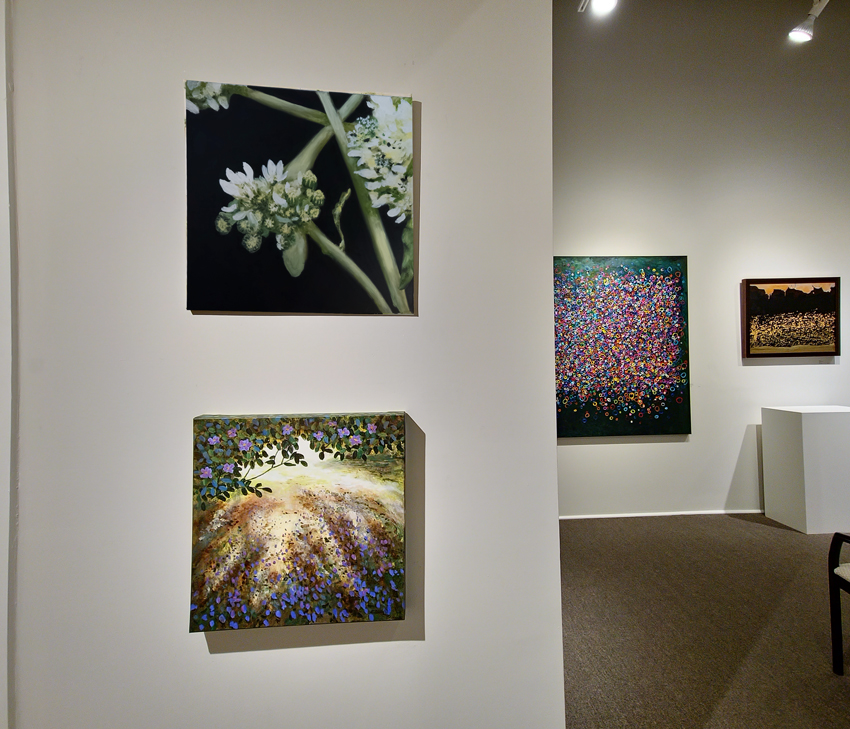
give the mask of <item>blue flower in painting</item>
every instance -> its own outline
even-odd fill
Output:
[[[245,452],[251,449],[252,444],[249,439],[239,440],[239,451]]]
[[[231,475],[234,471],[234,464],[232,463],[226,463],[222,465],[222,470],[227,473],[231,473]]]
[[[212,470],[210,467],[206,467],[201,470],[199,475],[203,479],[213,478],[212,477]]]
[[[294,432],[294,428],[290,424],[286,424],[282,427],[282,431],[283,435],[289,435]]]
[[[315,438],[320,441],[324,438],[324,433],[321,431],[317,431],[313,433],[314,437]]]
[[[219,443],[220,439],[218,435],[216,435],[207,439],[207,440],[210,445],[214,445]]]
[[[344,427],[345,428],[338,429],[338,434],[340,438],[350,435],[350,433],[349,429]]]

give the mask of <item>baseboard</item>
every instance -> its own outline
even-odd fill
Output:
[[[695,511],[650,512],[644,513],[597,514],[559,516],[559,520],[593,519],[608,518],[618,518],[641,517],[695,515],[723,515],[746,514],[762,514],[765,512],[761,509],[755,509],[751,510],[717,510]]]

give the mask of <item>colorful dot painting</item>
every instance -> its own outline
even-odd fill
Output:
[[[687,278],[686,257],[554,257],[554,303],[556,366],[557,437],[690,434],[690,410],[687,325]]]

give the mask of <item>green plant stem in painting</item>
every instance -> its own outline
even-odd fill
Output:
[[[319,111],[311,109],[295,104],[247,87],[245,87],[236,92],[263,105],[289,114],[298,117],[324,125],[329,124],[326,115]]]
[[[290,172],[290,179],[312,168],[318,155],[334,133],[333,129],[327,125],[327,117],[321,113],[324,126],[286,167]],[[351,95],[340,110],[340,115],[343,120],[355,110],[364,97],[359,94]]]
[[[328,92],[318,91],[318,93],[350,174],[356,194],[372,239],[375,251],[390,292],[393,303],[401,314],[409,314],[410,310],[405,292],[400,286],[400,274],[378,210],[372,207],[370,197],[362,177],[356,174],[356,161],[348,155],[349,149],[342,118],[334,106]]]
[[[306,225],[306,231],[324,253],[330,257],[357,281],[378,307],[382,314],[393,314],[392,310],[380,292],[368,276],[336,245],[312,222]]]
[[[322,113],[325,125],[286,166],[289,180],[294,180],[301,174],[305,173],[312,168],[318,155],[333,135],[333,129],[327,125],[327,117]],[[308,253],[306,241],[303,237],[299,236],[299,243],[283,251],[283,259],[288,272],[294,277],[299,276],[305,265]],[[345,118],[354,111],[363,99],[363,95],[355,94],[349,97],[341,109],[341,113]]]
[[[281,462],[277,464],[277,457],[280,453],[275,453],[273,457],[275,462],[263,471],[251,477],[251,481],[254,482],[268,473],[273,470],[281,467],[287,463],[287,460],[285,456]],[[239,475],[240,478],[246,478],[249,469],[245,469]],[[290,465],[294,465],[292,462],[290,456]],[[239,468],[241,472],[243,469]]]

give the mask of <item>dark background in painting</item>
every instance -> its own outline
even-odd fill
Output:
[[[563,405],[559,397],[557,404],[557,438],[647,435],[671,435],[691,433],[689,366],[686,366],[687,382],[669,393],[667,400],[668,409],[658,414],[658,418],[645,416],[632,423],[623,419],[612,421],[588,401],[574,413],[574,404]],[[589,270],[620,266],[625,266],[634,271],[647,267],[670,268],[674,271],[681,271],[679,300],[684,320],[684,331],[680,349],[680,361],[688,362],[687,260],[685,256],[667,257],[555,257],[555,272],[583,268]]]
[[[807,312],[836,313],[836,288],[826,292],[818,287],[809,293],[790,288],[786,291],[776,289],[770,297],[763,289],[751,284],[748,291],[749,299],[749,312],[750,316],[761,315],[774,315],[788,313],[802,313]]]
[[[644,418],[634,423],[623,421],[610,421],[597,409],[586,403],[581,412],[575,413],[562,408],[557,412],[557,438],[584,437],[691,434],[689,388],[685,387],[676,392],[669,405],[669,409],[657,419]],[[581,422],[585,412],[591,413],[586,423]],[[677,403],[674,397],[680,397],[683,402]]]
[[[228,110],[203,110],[198,114],[186,113],[187,165],[187,309],[205,311],[377,314],[377,306],[358,284],[308,238],[308,258],[302,274],[295,279],[286,271],[273,234],[265,238],[258,253],[248,253],[241,244],[242,236],[235,228],[227,235],[218,234],[213,225],[219,210],[233,199],[219,186],[227,167],[236,172],[243,170],[243,162],[248,162],[257,178],[267,160],[290,162],[322,127],[315,123],[277,111],[235,94]],[[335,137],[331,138],[317,157],[313,170],[318,177],[318,186],[325,194],[325,201],[316,224],[335,243],[340,239],[331,214],[342,193],[353,186]],[[341,216],[347,254],[366,273],[392,307],[392,302],[353,190]],[[323,109],[316,92],[251,86],[251,88],[313,109]],[[399,266],[401,261],[403,224],[396,224],[381,208],[381,217]],[[365,99],[345,121],[349,122],[371,113]],[[346,92],[330,95],[337,109],[350,97]],[[405,289],[412,307],[413,282]]]

